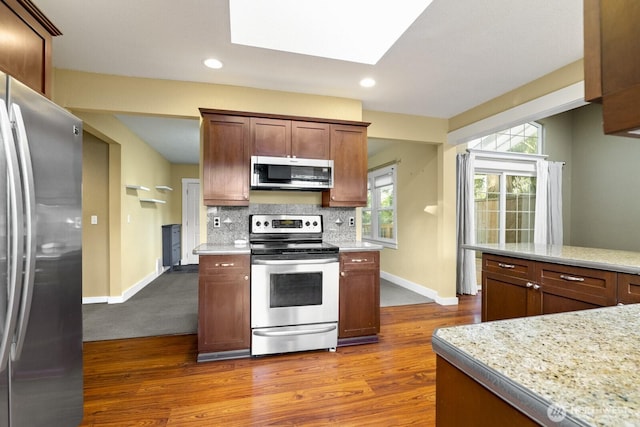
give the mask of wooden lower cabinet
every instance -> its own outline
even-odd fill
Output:
[[[441,427],[480,426],[510,427],[515,426],[536,426],[540,425],[474,380],[441,357],[437,355],[436,368],[436,426]]]
[[[369,343],[378,341],[377,335],[380,330],[380,278],[379,251],[367,251],[365,252],[346,252],[340,254],[339,305],[339,317],[338,346]]]
[[[619,274],[611,271],[534,261],[488,254],[484,254],[482,265],[482,321],[487,321],[572,311],[615,305],[617,301],[617,284]],[[640,297],[640,285],[637,293]]]
[[[618,302],[624,304],[640,303],[640,276],[638,275],[623,273],[618,273],[618,286],[617,292]]]
[[[250,255],[201,255],[199,270],[198,311],[198,361],[204,361],[246,357],[250,356]]]

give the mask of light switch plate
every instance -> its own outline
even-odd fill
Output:
[[[91,219],[91,224],[94,225],[98,224],[98,219],[97,215],[91,215],[90,221]]]

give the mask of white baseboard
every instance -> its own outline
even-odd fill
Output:
[[[458,297],[443,298],[438,296],[438,292],[395,275],[382,271],[380,273],[381,278],[385,279],[397,285],[434,300],[437,303],[441,305],[458,305]]]
[[[112,304],[125,302],[170,268],[168,267],[163,267],[160,271],[152,273],[147,276],[129,288],[120,296],[110,296],[88,297],[82,297],[82,304],[105,303]]]
[[[82,300],[82,304],[90,304],[103,303],[107,303],[108,301],[108,297],[106,296],[101,296],[97,297],[83,297]]]

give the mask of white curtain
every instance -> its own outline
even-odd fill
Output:
[[[562,199],[562,162],[551,162],[544,160],[538,160],[536,166],[536,176],[537,180],[536,189],[536,200],[534,238],[534,243],[539,244],[563,244]]]
[[[457,266],[456,292],[460,294],[467,294],[476,295],[478,287],[477,282],[475,260],[475,251],[462,248],[462,244],[471,244],[475,243],[475,225],[474,168],[474,154],[470,153],[457,155]]]
[[[548,215],[547,224],[548,230],[547,234],[548,238],[547,244],[559,245],[563,245],[563,223],[562,214],[563,210],[562,203],[563,162],[549,162],[549,172],[548,191],[547,195],[548,199]]]

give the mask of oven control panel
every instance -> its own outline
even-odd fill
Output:
[[[280,234],[315,233],[322,233],[322,215],[251,215],[250,220],[250,233],[257,234],[267,233],[272,234],[276,233]]]

